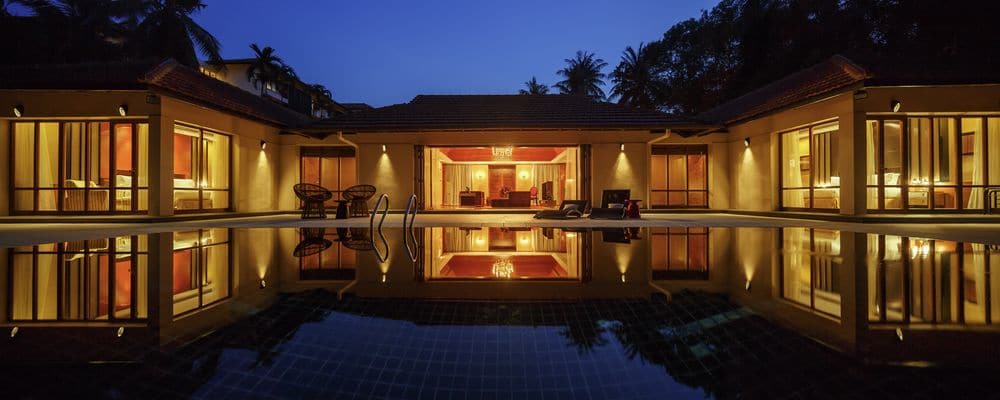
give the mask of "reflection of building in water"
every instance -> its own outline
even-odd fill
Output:
[[[581,258],[579,253],[581,248],[581,238],[569,237],[566,232],[560,229],[504,228],[430,228],[430,267],[427,271],[429,279],[578,279],[580,275]]]

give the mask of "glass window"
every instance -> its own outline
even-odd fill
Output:
[[[303,147],[300,154],[300,182],[320,185],[334,193],[333,197],[325,204],[327,208],[337,207],[337,200],[342,199],[342,191],[356,184],[356,161],[353,148],[343,147]]]
[[[174,152],[173,156],[174,170],[174,209],[198,211],[213,210],[225,210],[230,209],[231,139],[228,135],[183,125],[174,125]]]
[[[650,232],[653,245],[652,266],[653,279],[704,280],[709,279],[708,248],[709,228],[651,228]]]
[[[349,240],[348,229],[341,229],[328,231],[322,228],[302,228],[300,232],[300,243],[296,247],[295,253],[299,258],[300,280],[354,280],[357,256],[355,251],[342,245]]]
[[[837,122],[831,122],[782,133],[781,138],[781,199],[783,208],[800,209],[839,209],[840,182],[838,157],[839,151],[838,136],[839,126]]]
[[[651,164],[651,195],[650,206],[654,208],[707,208],[708,194],[707,145],[671,145],[671,146],[654,146]]]
[[[18,122],[14,124],[14,147],[12,153],[14,167],[11,172],[14,185],[14,213],[133,213],[147,210],[146,204],[132,201],[140,191],[145,194],[148,190],[145,178],[138,184],[135,178],[136,171],[146,170],[148,125],[144,123],[99,121],[91,122]],[[137,131],[144,137],[138,142]]]

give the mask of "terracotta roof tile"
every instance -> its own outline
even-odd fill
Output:
[[[737,98],[726,102],[698,116],[700,120],[729,124],[753,118],[763,114],[825,95],[831,94],[862,82],[872,76],[868,71],[842,56],[837,55],[820,63],[780,79]]]
[[[689,120],[655,111],[643,110],[617,104],[597,102],[585,97],[562,95],[418,95],[408,103],[355,112],[303,126],[304,131],[322,134],[338,131],[353,132],[501,129],[660,129],[696,124]]]

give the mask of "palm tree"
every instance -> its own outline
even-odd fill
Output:
[[[104,2],[83,0],[16,0],[7,2],[21,4],[46,28],[44,38],[29,38],[29,40],[35,40],[49,52],[61,60],[72,62],[96,60],[102,60],[120,55],[123,32],[115,19],[115,11]]]
[[[138,30],[143,39],[141,45],[144,49],[145,55],[163,58],[171,57],[186,65],[197,68],[199,64],[198,57],[199,52],[205,56],[210,63],[221,64],[220,43],[214,36],[192,19],[191,15],[207,7],[201,0],[148,0],[149,12],[138,26]]]
[[[275,84],[279,82],[289,73],[294,74],[294,72],[281,58],[277,56],[275,51],[272,47],[268,46],[261,48],[254,42],[250,47],[254,53],[254,59],[246,72],[247,78],[255,87],[259,87],[262,95],[265,89],[268,84]]]
[[[663,70],[662,63],[658,62],[658,55],[659,46],[655,43],[651,46],[644,46],[641,42],[636,51],[630,46],[626,48],[622,55],[620,63],[610,75],[611,80],[614,85],[611,93],[612,97],[618,96],[618,103],[646,109],[655,109],[662,102],[668,90],[667,84],[662,76]]]
[[[332,98],[332,92],[323,85],[321,84],[313,84],[309,86],[317,95],[321,97]]]
[[[547,85],[537,82],[536,78],[532,76],[531,80],[524,82],[526,89],[521,89],[518,94],[525,95],[543,95],[548,93],[549,89]]]
[[[558,82],[555,86],[563,94],[580,95],[587,96],[596,100],[605,100],[605,95],[601,87],[604,83],[605,74],[601,70],[608,65],[603,59],[598,58],[592,53],[577,50],[575,58],[569,59],[565,59],[567,66],[556,73],[565,78],[563,81]]]

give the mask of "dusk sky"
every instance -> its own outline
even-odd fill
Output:
[[[717,0],[666,1],[661,0],[608,1],[588,0],[566,1],[484,1],[430,0],[324,1],[204,0],[208,7],[194,17],[222,42],[222,55],[227,58],[251,57],[250,42],[274,47],[282,58],[294,67],[304,81],[326,85],[339,102],[364,102],[377,106],[406,102],[417,94],[493,94],[516,93],[531,76],[550,86],[558,80],[555,72],[578,50],[592,51],[609,63],[606,74],[617,64],[623,48],[658,39],[673,23],[700,15],[701,10],[713,7]]]

